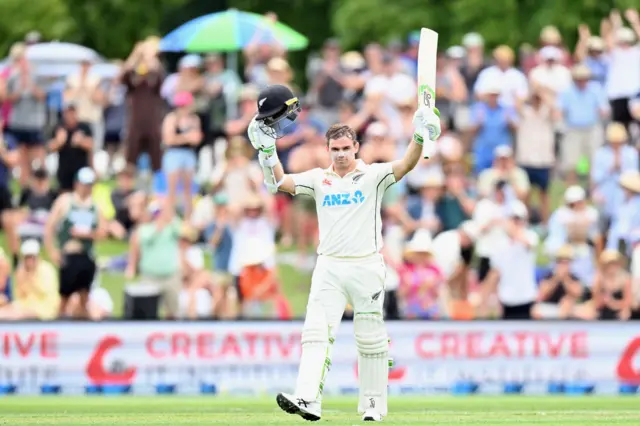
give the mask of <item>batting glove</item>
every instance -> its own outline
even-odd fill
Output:
[[[432,109],[427,107],[421,107],[415,112],[413,120],[414,129],[414,140],[418,143],[423,145],[425,138],[433,142],[437,140],[441,133],[440,114],[437,108]]]
[[[260,127],[259,123],[253,118],[250,123],[248,129],[248,133],[250,141],[253,147],[260,152],[264,152],[268,157],[276,152],[276,138],[272,136],[267,135]]]

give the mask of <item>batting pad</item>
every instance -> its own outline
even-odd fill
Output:
[[[296,387],[296,397],[310,401],[321,401],[324,383],[331,365],[331,348],[333,341],[324,310],[318,306],[309,304],[304,326],[301,336],[302,352]]]
[[[355,314],[354,323],[355,339],[359,355],[358,360],[359,398],[358,411],[363,414],[367,409],[372,409],[384,416],[387,414],[387,393],[389,364],[388,357],[389,345],[385,325],[381,314],[369,313]]]

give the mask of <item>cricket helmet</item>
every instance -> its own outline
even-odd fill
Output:
[[[284,130],[292,124],[298,116],[301,110],[300,102],[294,95],[290,89],[282,85],[271,85],[260,91],[257,102],[258,106],[258,112],[256,119],[261,129],[267,134],[276,138],[280,138],[285,135]]]

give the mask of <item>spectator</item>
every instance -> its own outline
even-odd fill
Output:
[[[126,129],[126,161],[130,167],[135,168],[140,155],[144,152],[149,154],[152,170],[157,171],[161,169],[161,124],[165,106],[160,93],[164,77],[164,72],[157,57],[158,47],[153,41],[147,40],[136,45],[123,67],[121,79],[127,90],[129,112]]]
[[[17,265],[17,255],[20,242],[17,234],[15,214],[11,190],[11,175],[13,168],[19,164],[20,160],[18,149],[11,135],[0,132],[0,224],[6,235],[9,250],[12,257],[14,266]]]
[[[416,319],[436,319],[446,317],[447,302],[444,298],[445,278],[433,259],[432,250],[432,239],[428,230],[419,229],[405,247],[405,261],[400,270],[400,284],[398,290],[398,297],[401,307],[403,318]]]
[[[54,264],[60,268],[59,280],[60,284],[59,292],[61,297],[60,304],[60,315],[65,314],[71,296],[77,292],[80,299],[80,310],[75,314],[81,318],[88,318],[87,304],[90,290],[94,280],[97,266],[94,251],[94,243],[106,235],[107,228],[106,221],[100,212],[92,195],[92,191],[96,176],[92,169],[86,167],[79,170],[73,191],[61,194],[55,202],[45,225],[44,241],[50,258]]]
[[[491,269],[491,264],[490,260],[494,252],[499,250],[508,243],[508,237],[506,229],[510,212],[510,206],[508,201],[506,192],[507,182],[503,180],[499,180],[495,182],[493,190],[477,203],[473,215],[473,221],[479,226],[479,234],[475,246],[475,254],[479,257],[478,270],[478,281],[484,281]]]
[[[612,119],[623,124],[628,129],[630,124],[633,120],[629,110],[629,100],[640,92],[640,46],[636,43],[637,35],[640,31],[640,21],[637,11],[629,9],[626,14],[627,18],[633,29],[623,26],[623,22],[619,12],[615,9],[611,13],[609,19],[606,23],[602,36],[605,41],[608,60],[608,70],[605,85],[608,98],[611,105]]]
[[[49,320],[55,319],[58,313],[60,298],[58,294],[58,281],[55,270],[51,264],[40,257],[40,245],[37,240],[29,239],[22,243],[20,251],[22,258],[16,272],[14,289],[15,299],[8,305],[0,307],[0,320],[26,320],[30,319]]]
[[[572,316],[574,308],[581,302],[585,292],[584,288],[578,277],[571,273],[571,264],[573,260],[573,250],[571,246],[565,245],[558,250],[555,254],[555,267],[542,280],[539,287],[537,299],[532,311],[532,317],[536,319],[566,319]]]
[[[255,86],[246,84],[241,88],[239,98],[240,102],[238,114],[225,123],[224,131],[228,139],[236,136],[248,137],[247,130],[250,122],[257,113],[258,90]]]
[[[11,276],[12,272],[11,259],[8,259],[3,249],[0,248],[0,310],[11,302],[13,298],[12,278]],[[16,261],[16,268],[18,264]]]
[[[466,183],[466,178],[463,172],[459,170],[451,170],[445,177],[444,191],[436,206],[436,211],[441,223],[443,232],[456,229],[466,220],[470,218],[473,213],[475,206],[475,202],[472,197]]]
[[[534,68],[544,61],[541,54],[542,49],[546,47],[553,47],[561,50],[560,63],[566,67],[570,67],[572,65],[571,60],[571,55],[562,42],[562,36],[559,31],[555,26],[549,25],[544,27],[541,31],[539,39],[540,45],[540,50],[531,54],[524,58],[523,65],[523,72],[528,75]]]
[[[481,71],[474,86],[474,92],[476,96],[481,97],[485,94],[492,94],[499,95],[500,104],[506,107],[513,107],[517,99],[526,97],[528,92],[528,86],[526,77],[522,72],[513,67],[514,59],[514,53],[512,49],[505,45],[501,45],[493,51],[496,64]]]
[[[228,196],[223,193],[219,193],[214,196],[215,210],[215,215],[206,232],[207,236],[207,240],[213,252],[213,265],[216,280],[221,281],[229,281],[230,277],[229,264],[233,243],[233,239],[230,213],[228,207]]]
[[[18,72],[23,61],[26,47],[24,43],[19,42],[13,44],[10,49],[7,63],[0,73],[0,93],[2,101],[0,112],[0,116],[2,120],[2,130],[5,130],[8,124],[12,108],[12,103],[8,97],[8,83],[11,76]]]
[[[116,77],[103,80],[103,87],[105,99],[104,118],[104,141],[105,149],[108,155],[107,175],[110,176],[117,169],[115,161],[117,157],[122,162],[121,153],[123,136],[123,130],[126,126],[127,119],[126,88]],[[114,64],[121,70],[123,61],[115,61]]]
[[[510,205],[510,216],[506,228],[509,241],[506,245],[493,252],[490,259],[491,269],[482,286],[483,301],[482,305],[485,310],[489,296],[495,292],[502,307],[502,319],[509,320],[522,320],[531,318],[531,311],[537,296],[535,276],[536,262],[536,250],[538,243],[538,235],[527,227],[527,207],[521,201],[512,201]]]
[[[129,256],[125,276],[131,280],[139,274],[139,282],[146,284],[152,284],[160,290],[166,319],[174,319],[178,316],[179,308],[179,294],[182,287],[179,243],[180,239],[180,222],[171,209],[156,203],[151,203],[148,208],[149,222],[141,224],[134,232],[129,241]]]
[[[564,192],[564,199],[565,205],[559,207],[552,215],[549,221],[548,235],[544,244],[547,254],[553,258],[562,247],[569,245],[572,251],[571,262],[571,271],[584,284],[590,287],[593,281],[595,270],[594,260],[597,253],[601,251],[602,245],[599,228],[599,216],[597,210],[592,206],[588,205],[585,190],[579,186],[571,186]]]
[[[462,44],[466,51],[465,60],[460,71],[467,88],[467,94],[472,94],[478,77],[483,70],[490,66],[488,61],[485,57],[484,45],[485,43],[483,37],[477,33],[468,33],[463,37]]]
[[[62,119],[62,123],[54,129],[54,137],[48,142],[49,150],[53,152],[58,152],[58,166],[57,173],[58,189],[62,192],[67,192],[73,190],[75,179],[79,170],[92,165],[92,154],[94,145],[93,136],[90,125],[87,123],[79,121],[77,106],[74,104],[66,104]]]
[[[200,119],[193,111],[193,95],[189,92],[183,91],[176,94],[173,102],[175,109],[166,115],[163,121],[162,128],[163,143],[166,147],[163,157],[163,172],[167,175],[168,185],[168,201],[166,205],[172,208],[177,204],[178,186],[181,182],[184,195],[182,201],[184,208],[184,217],[188,222],[193,206],[191,185],[197,162],[195,149],[202,141],[202,135]]]
[[[523,169],[517,166],[513,158],[513,151],[510,146],[504,145],[495,148],[493,166],[488,169],[483,171],[478,178],[478,192],[485,196],[490,194],[498,181],[505,181],[504,193],[509,201],[518,200],[526,200],[530,189],[530,183],[526,173]]]
[[[106,96],[101,86],[101,78],[94,74],[91,74],[92,63],[89,59],[81,62],[79,73],[69,75],[66,80],[66,89],[64,95],[64,102],[75,106],[78,120],[88,125],[94,142],[96,151],[101,149],[103,145],[105,133],[103,116],[103,108],[107,102]]]
[[[531,186],[538,189],[540,204],[540,218],[543,223],[547,221],[549,214],[549,189],[552,169],[555,163],[555,139],[554,130],[555,106],[550,97],[544,97],[540,92],[533,92],[528,102],[517,101],[516,107],[519,117],[519,124],[516,139],[516,164],[525,171]],[[529,207],[531,206],[531,197],[532,191],[529,191],[524,200]]]
[[[443,192],[444,186],[444,177],[440,174],[432,174],[434,175],[426,176],[418,190],[418,197],[411,197],[408,201],[406,208],[407,215],[402,215],[402,222],[408,235],[412,234],[420,229],[428,230],[433,235],[438,234],[442,229],[442,222],[437,209],[438,204]]]
[[[577,63],[583,63],[589,69],[591,80],[598,83],[604,87],[607,78],[608,64],[604,54],[605,48],[605,41],[600,37],[591,35],[589,28],[586,24],[581,24],[578,29],[579,37],[575,52],[575,58]]]
[[[310,69],[308,78],[311,83],[311,87],[309,91],[309,95],[315,98],[316,109],[316,113],[327,127],[336,122],[339,121],[337,112],[339,103],[343,100],[345,91],[344,82],[345,78],[341,63],[341,50],[339,42],[334,39],[329,39],[324,44],[322,51],[322,57],[316,63],[314,69]]]
[[[576,183],[576,167],[581,159],[585,157],[591,159],[602,142],[602,120],[608,116],[609,110],[605,95],[598,83],[589,81],[591,73],[585,65],[576,65],[572,70],[574,82],[569,89],[561,94],[558,100],[559,112],[566,126],[566,130],[561,145],[563,171],[569,175],[569,182]]]
[[[136,190],[135,185],[135,174],[129,169],[125,167],[117,173],[115,179],[115,188],[111,191],[110,198],[114,213],[109,224],[109,234],[118,239],[125,240],[133,231],[135,227],[142,219],[144,215],[146,196],[143,191]]]
[[[472,151],[475,159],[475,173],[479,174],[490,166],[493,161],[493,153],[496,148],[503,145],[512,145],[512,132],[517,126],[517,117],[515,111],[510,107],[498,102],[498,97],[500,93],[502,83],[495,81],[493,83],[483,82],[482,99],[474,104],[471,111],[470,133],[473,137]]]
[[[366,164],[375,163],[391,162],[395,160],[397,155],[397,150],[396,145],[390,135],[387,126],[381,122],[376,121],[368,125],[365,135],[365,139],[363,142],[359,152],[359,156]]]
[[[444,55],[440,55],[436,62],[436,106],[440,112],[440,116],[446,127],[453,128],[453,121],[457,106],[466,100],[468,96],[467,89],[463,78],[458,68]]]
[[[609,249],[602,252],[599,259],[600,267],[594,282],[591,301],[578,309],[577,314],[580,318],[587,319],[614,320],[628,320],[631,315],[631,310],[633,306],[633,294],[630,274],[623,267],[623,259],[619,252]]]
[[[171,106],[175,106],[174,102],[178,93],[185,92],[189,92],[194,98],[202,89],[204,84],[204,80],[200,74],[199,70],[202,65],[202,60],[200,56],[195,54],[189,54],[182,57],[178,63],[178,72],[170,75],[164,80],[161,89],[161,93],[166,102]]]
[[[34,238],[38,240],[42,239],[44,232],[44,227],[50,212],[59,193],[51,187],[51,183],[48,175],[45,169],[40,168],[34,171],[29,187],[21,192],[18,206],[20,209],[16,211],[13,220],[12,227],[17,228],[17,232],[21,239]]]
[[[613,216],[611,226],[607,238],[606,248],[612,250],[620,250],[623,254],[632,248],[628,241],[633,230],[640,228],[640,172],[634,170],[623,173],[620,177],[619,183],[623,191],[624,195]]]
[[[205,81],[204,86],[204,90],[211,100],[208,112],[208,118],[205,122],[209,124],[208,127],[204,127],[203,130],[208,136],[205,141],[212,141],[224,134],[224,125],[231,117],[235,117],[237,113],[237,103],[242,83],[236,71],[229,68],[225,68],[224,58],[218,54],[209,54],[204,58],[205,70],[203,76]]]
[[[93,321],[99,321],[113,317],[114,311],[114,302],[109,293],[105,288],[99,287],[93,287],[90,292],[87,306],[87,310],[89,314],[89,318]],[[76,292],[69,300],[66,316],[71,317],[80,309],[81,303],[79,295]]]
[[[269,83],[266,69],[266,65],[271,58],[276,57],[283,57],[286,51],[282,45],[278,43],[273,34],[272,25],[279,21],[276,14],[272,12],[268,12],[265,16],[267,25],[262,25],[256,30],[251,39],[244,49],[245,63],[245,76],[246,80],[260,88],[266,87]]]
[[[557,47],[553,46],[546,46],[539,50],[539,55],[543,62],[531,70],[529,77],[531,88],[534,90],[544,91],[546,95],[554,99],[557,94],[561,93],[567,89],[571,83],[571,74],[568,68],[561,62],[563,58],[563,51]]]
[[[27,61],[24,50],[16,53],[15,64],[12,72],[7,81],[7,98],[11,105],[11,112],[8,118],[7,129],[16,139],[19,147],[20,169],[20,186],[25,188],[30,180],[33,160],[43,164],[45,155],[43,131],[47,121],[46,95],[42,82],[35,74],[31,64]]]
[[[627,131],[621,123],[610,123],[606,130],[606,139],[609,143],[597,149],[592,162],[591,173],[591,183],[593,191],[592,199],[599,208],[603,222],[602,232],[606,234],[610,224],[618,210],[620,201],[623,197],[623,191],[619,184],[621,175],[638,169],[639,159],[637,150],[626,144],[628,137]]]

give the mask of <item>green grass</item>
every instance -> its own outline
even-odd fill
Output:
[[[107,425],[129,426],[138,425],[152,426],[157,425],[272,425],[307,424],[301,418],[284,413],[275,405],[275,398],[181,397],[9,397],[0,400],[0,425],[23,426],[57,425],[72,426]],[[487,397],[393,397],[389,402],[389,415],[382,424],[389,425],[572,425],[578,426],[601,425],[640,425],[640,405],[638,397],[551,397],[505,396]],[[316,424],[353,425],[364,425],[355,410],[356,397],[335,397],[325,399],[323,418]]]

